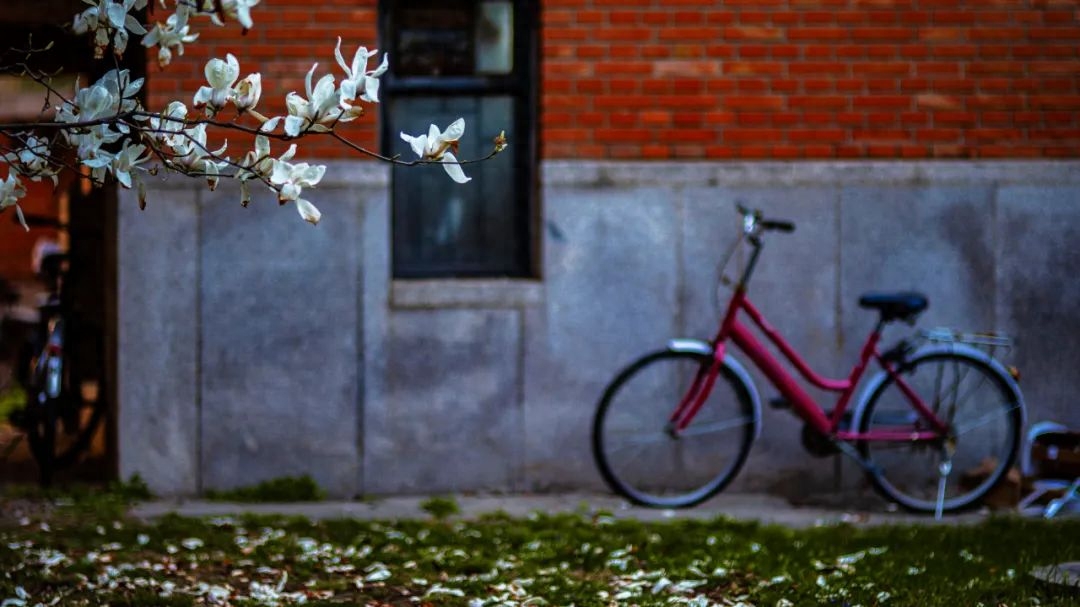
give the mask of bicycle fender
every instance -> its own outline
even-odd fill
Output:
[[[724,368],[728,369],[744,386],[750,398],[755,422],[755,439],[760,436],[762,429],[762,408],[760,396],[751,376],[745,367],[736,359],[729,354],[725,353],[722,364]],[[667,345],[668,351],[710,355],[714,354],[712,345],[703,340],[688,338],[677,338],[669,341]]]
[[[710,344],[702,340],[687,338],[677,338],[669,341],[667,345],[668,350],[674,352],[682,352],[709,355],[713,354],[713,349]]]
[[[925,346],[919,348],[908,357],[913,360],[927,355],[952,353],[959,354],[984,363],[1000,374],[1006,381],[1009,388],[1016,396],[1021,415],[1021,428],[1027,428],[1027,412],[1022,393],[1016,381],[1001,363],[981,349],[962,343],[950,343]],[[861,393],[853,412],[851,428],[860,428],[867,403],[876,390],[887,380],[888,374],[882,369],[876,373],[869,381]]]

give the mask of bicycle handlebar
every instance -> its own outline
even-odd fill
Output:
[[[795,228],[795,224],[793,222],[786,220],[759,220],[759,223],[764,229],[769,230],[785,232],[794,232]]]
[[[737,202],[736,207],[737,211],[744,217],[748,230],[760,229],[767,231],[777,231],[790,233],[795,231],[795,225],[792,221],[780,219],[769,219],[763,218],[761,211],[756,209],[750,209]]]

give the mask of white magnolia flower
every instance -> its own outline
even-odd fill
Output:
[[[186,105],[179,101],[172,101],[160,115],[149,117],[150,130],[149,134],[158,143],[174,147],[184,136],[181,132],[185,125],[184,121],[188,112]]]
[[[233,101],[239,113],[242,113],[255,107],[261,96],[261,73],[254,73],[247,76],[238,83],[236,85],[233,92]]]
[[[221,0],[221,8],[225,15],[238,21],[245,30],[253,28],[253,23],[250,13],[250,9],[259,4],[260,0]],[[204,1],[204,11],[209,13],[213,22],[218,25],[224,25],[217,13],[217,9],[215,5],[215,0]]]
[[[79,88],[76,80],[77,91],[73,102],[66,102],[58,108],[56,117],[58,121],[68,123],[93,121],[111,114],[111,108],[118,106],[119,100],[117,96],[104,86],[98,84],[85,88]]]
[[[241,162],[241,167],[236,176],[241,179],[249,179],[257,176],[269,179],[274,169],[275,159],[271,157],[270,143],[267,137],[258,134],[255,140],[254,149],[248,152]],[[277,162],[285,162],[293,158],[297,150],[296,144],[291,144],[287,151],[278,158]]]
[[[144,78],[131,79],[130,71],[112,69],[90,87],[80,88],[76,79],[76,93],[74,101],[65,101],[57,110],[57,120],[66,123],[94,121],[113,116],[118,113],[130,112],[138,108],[139,104],[136,96],[144,83]],[[117,124],[121,131],[127,132],[126,126]]]
[[[15,171],[9,169],[8,175],[6,179],[0,182],[0,211],[13,206],[21,224],[28,232],[29,229],[21,208],[18,203],[19,199],[25,196],[26,192],[25,188],[19,180]]]
[[[327,167],[319,165],[310,165],[306,163],[293,164],[283,161],[275,161],[270,179],[271,183],[279,187],[279,202],[283,204],[289,201],[294,201],[302,218],[312,224],[317,224],[321,216],[319,210],[310,202],[301,198],[302,188],[316,185],[322,178]]]
[[[82,164],[91,169],[90,175],[93,180],[100,183],[104,181],[114,160],[114,155],[108,151],[102,150],[95,150],[92,156],[83,159]]]
[[[195,108],[206,107],[206,115],[211,117],[223,108],[232,97],[234,93],[232,88],[239,75],[239,65],[235,56],[230,53],[225,60],[214,58],[208,61],[204,69],[205,75],[210,86],[202,86],[194,96],[193,103]]]
[[[90,87],[80,88],[76,85],[77,92],[73,101],[66,101],[57,109],[56,120],[69,124],[102,121],[102,123],[75,129],[67,129],[62,131],[68,142],[75,147],[78,158],[83,160],[96,158],[102,145],[114,143],[131,130],[124,122],[108,120],[118,114],[136,110],[139,106],[136,96],[144,83],[142,78],[132,80],[129,71],[112,69]]]
[[[115,54],[122,55],[126,48],[129,31],[138,35],[145,35],[147,32],[135,17],[129,14],[130,11],[143,9],[146,5],[148,0],[96,0],[83,0],[91,7],[76,16],[73,22],[73,31],[78,35],[94,32],[95,58],[101,58],[112,37]]]
[[[464,118],[459,118],[448,126],[445,132],[441,132],[436,125],[431,124],[427,135],[411,136],[405,133],[400,133],[401,138],[408,143],[416,154],[423,159],[441,162],[448,175],[457,183],[466,183],[472,179],[466,176],[451,150],[456,151],[460,139],[464,132]]]
[[[132,186],[133,177],[132,172],[136,169],[142,169],[139,165],[148,161],[152,158],[151,154],[147,151],[147,146],[140,144],[132,145],[128,139],[121,151],[114,156],[110,166],[118,182],[124,187],[130,189]],[[134,177],[136,181],[139,179]]]
[[[296,144],[292,144],[285,153],[276,160],[270,156],[270,143],[268,137],[257,135],[255,141],[254,149],[245,155],[235,176],[240,181],[241,191],[241,206],[247,206],[250,202],[251,196],[247,181],[256,178],[270,180],[276,162],[285,162],[293,158],[297,150]]]
[[[215,189],[219,179],[220,169],[228,165],[227,159],[218,161],[213,158],[221,158],[227,147],[227,142],[220,148],[210,152],[207,146],[206,125],[205,123],[184,130],[184,137],[178,140],[173,147],[174,157],[169,161],[170,166],[185,173],[194,174],[200,174],[206,177],[211,190]]]
[[[110,107],[111,112],[127,112],[137,109],[139,105],[137,95],[145,82],[144,78],[131,79],[130,71],[113,69],[106,73],[94,86],[104,86],[113,97],[116,104]]]
[[[86,129],[81,132],[66,131],[63,133],[69,143],[75,146],[77,157],[82,160],[94,158],[101,153],[102,146],[119,141],[124,135],[111,129],[107,123]]]
[[[339,36],[335,54],[338,63],[346,73],[347,77],[342,82],[340,86],[341,101],[344,109],[350,109],[349,103],[358,97],[362,100],[374,103],[378,103],[379,77],[388,70],[388,57],[384,53],[382,62],[376,69],[368,71],[367,66],[369,60],[378,52],[374,49],[369,52],[367,48],[362,46],[355,53],[351,65],[346,64],[340,50],[342,41]]]
[[[285,117],[285,134],[295,137],[308,130],[323,132],[329,130],[324,123],[331,123],[340,117],[342,112],[338,106],[339,98],[332,75],[324,75],[313,88],[311,79],[318,65],[316,62],[306,75],[305,82],[306,99],[292,91],[285,97],[289,115]],[[274,128],[263,126],[267,130]]]
[[[159,22],[142,40],[142,45],[148,48],[158,45],[158,63],[161,68],[166,67],[172,60],[174,49],[178,56],[182,56],[184,52],[184,43],[194,42],[200,34],[191,34],[188,19],[191,9],[181,3],[177,8],[175,13],[169,16],[164,24]]]
[[[57,169],[49,163],[50,153],[50,140],[30,135],[25,140],[24,147],[15,152],[11,152],[1,155],[0,159],[10,164],[18,165],[18,173],[34,182],[39,181],[43,178],[50,178],[56,186],[58,182]]]

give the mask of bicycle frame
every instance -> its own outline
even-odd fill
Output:
[[[940,440],[948,434],[948,428],[910,387],[877,348],[880,341],[882,324],[878,324],[867,337],[857,362],[846,379],[830,379],[817,374],[768,322],[750,301],[746,293],[744,278],[735,289],[714,342],[714,362],[707,371],[701,370],[669,420],[671,431],[676,433],[685,429],[701,407],[711,391],[724,359],[728,340],[734,343],[758,368],[790,403],[794,412],[821,434],[842,442],[857,441],[927,442]],[[928,430],[914,430],[910,427],[880,428],[865,432],[839,427],[858,384],[871,360],[875,360],[897,385],[912,407],[930,425]],[[821,389],[840,394],[830,417],[774,356],[739,319],[739,312],[745,312],[752,322],[777,348],[806,381]],[[752,267],[752,262],[747,269],[747,277]]]

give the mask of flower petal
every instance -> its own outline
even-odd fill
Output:
[[[23,212],[20,205],[14,204],[16,214],[19,222],[26,232],[30,231]]]
[[[410,145],[412,149],[421,159],[424,155],[427,142],[427,135],[422,135],[415,137],[402,132],[399,136]]]
[[[384,53],[382,60],[379,66],[374,70],[368,73],[368,76],[376,78],[380,76],[388,70],[388,53]]]
[[[346,104],[356,98],[357,82],[354,80],[347,79],[342,81],[339,91],[340,93],[340,105],[345,108],[352,107]]]
[[[309,117],[310,111],[310,103],[306,99],[294,92],[291,92],[286,95],[286,100],[285,100],[288,112],[291,115],[305,117]]]
[[[463,136],[465,127],[464,118],[459,118],[448,126],[441,136],[441,140],[447,142],[458,141]]]
[[[320,182],[326,171],[326,166],[322,165],[314,165],[303,168],[300,172],[297,181],[301,183],[306,187],[314,186]]]
[[[110,23],[114,28],[124,28],[127,15],[127,9],[121,4],[114,4],[109,5],[106,10],[107,16]]]
[[[262,124],[259,128],[259,132],[271,132],[278,127],[277,126],[281,119],[281,116],[276,116],[269,119]]]
[[[275,161],[274,164],[273,169],[269,178],[270,182],[276,185],[280,185],[289,181],[291,169],[290,165],[286,162]]]
[[[289,148],[280,156],[278,160],[283,161],[287,161],[294,157],[297,151],[297,144],[291,144]]]
[[[313,75],[316,69],[317,69],[318,63],[315,63],[306,75],[305,80],[305,90],[309,100],[312,96],[312,81]]]
[[[306,119],[299,116],[290,115],[290,116],[285,117],[285,122],[284,129],[286,134],[292,137],[299,136],[301,132],[304,128],[307,122]]]
[[[357,77],[364,73],[370,56],[367,48],[361,45],[356,52],[353,59],[351,76]]]
[[[310,99],[316,113],[320,115],[330,107],[337,105],[335,79],[333,75],[327,74],[321,78],[315,86]]]
[[[226,72],[225,74],[228,78],[228,82],[226,86],[232,86],[239,76],[240,70],[238,60],[232,53],[227,54],[226,67]]]
[[[365,78],[364,94],[361,97],[362,99],[373,103],[379,103],[378,94],[380,82],[377,78],[367,76]]]
[[[453,181],[462,184],[466,183],[471,180],[471,177],[467,177],[464,173],[455,156],[450,152],[445,152],[441,160],[444,168]]]
[[[255,141],[254,148],[257,158],[260,159],[267,157],[270,153],[270,146],[269,139],[262,135],[257,135]]]
[[[335,57],[337,62],[341,68],[345,71],[347,75],[352,75],[349,66],[345,62],[341,52],[342,37],[338,36],[337,40],[337,44],[335,48]]]
[[[320,211],[310,202],[304,199],[297,199],[296,202],[297,209],[301,217],[306,221],[314,225],[317,225],[321,217]]]
[[[134,15],[126,15],[125,24],[126,29],[137,35],[146,35],[147,31]]]

